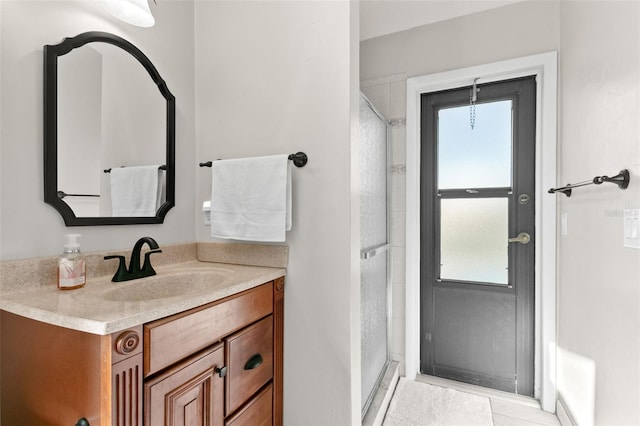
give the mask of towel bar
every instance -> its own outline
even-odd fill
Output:
[[[597,176],[590,180],[574,184],[569,184],[563,187],[557,188],[552,188],[548,190],[549,193],[553,193],[560,192],[564,194],[570,198],[573,188],[594,184],[598,185],[604,182],[608,182],[617,184],[620,189],[625,189],[628,187],[630,179],[630,172],[626,169],[622,169],[617,176],[609,177],[605,175],[601,176]]]
[[[298,167],[303,167],[307,164],[308,160],[306,153],[302,152],[298,152],[294,154],[290,154],[287,159],[293,161],[294,165]],[[201,167],[211,167],[212,165],[212,161],[206,161],[208,162],[203,162],[199,163],[200,168]]]
[[[161,170],[166,170],[166,165],[160,165],[162,166],[157,167]],[[112,169],[110,168],[108,169],[104,169],[104,173],[110,173]],[[120,167],[124,167],[126,166],[122,166]]]
[[[63,191],[57,191],[57,196],[59,199],[63,199],[66,197],[100,197],[100,195],[94,194],[70,194],[66,193]]]

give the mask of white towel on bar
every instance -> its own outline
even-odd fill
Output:
[[[155,216],[158,208],[162,201],[163,187],[163,171],[159,169],[159,165],[151,165],[149,166],[127,167],[112,168],[110,174],[112,214],[115,217],[128,217],[132,216],[141,217],[151,217]]]
[[[212,166],[211,227],[211,235],[214,237],[250,241],[273,242],[284,242],[286,231],[291,229],[291,187],[290,166],[287,155],[273,155],[275,156],[258,157],[213,161]]]

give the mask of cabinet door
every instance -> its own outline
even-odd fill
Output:
[[[224,414],[224,379],[216,372],[216,368],[223,367],[224,355],[222,345],[217,345],[211,349],[198,354],[159,376],[145,383],[145,425],[150,426],[154,425],[177,426],[217,426],[223,424]]]

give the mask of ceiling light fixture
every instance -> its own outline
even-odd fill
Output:
[[[150,27],[155,24],[155,20],[150,10],[149,5],[147,0],[102,0],[103,5],[107,11],[119,19],[133,25],[143,27]]]

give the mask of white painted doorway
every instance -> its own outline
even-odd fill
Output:
[[[405,369],[407,378],[414,379],[420,370],[420,287],[420,140],[420,100],[421,94],[471,85],[475,81],[479,84],[531,75],[535,75],[537,80],[536,131],[536,175],[535,192],[538,202],[536,206],[536,256],[535,313],[534,396],[539,399],[543,409],[555,413],[556,397],[556,383],[555,376],[556,354],[556,199],[545,191],[556,185],[556,162],[557,84],[557,52],[542,54],[407,79],[407,157],[406,170],[407,176],[406,259],[406,326]]]

